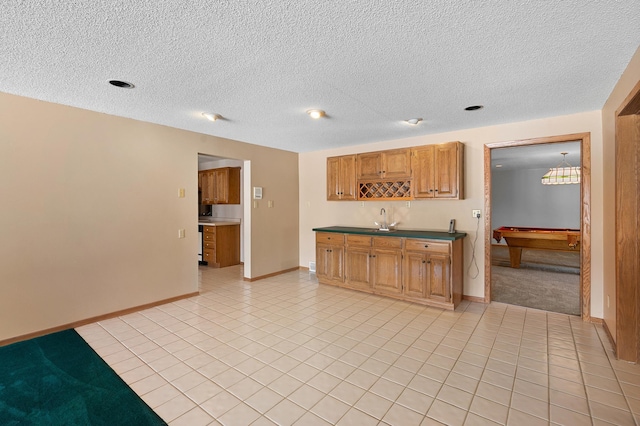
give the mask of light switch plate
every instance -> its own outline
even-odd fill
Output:
[[[181,239],[185,238],[185,229],[179,229],[178,232],[178,238]]]

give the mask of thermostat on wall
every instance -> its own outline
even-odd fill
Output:
[[[262,199],[262,187],[253,187],[253,198],[256,199]]]

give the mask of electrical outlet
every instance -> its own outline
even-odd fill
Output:
[[[481,216],[481,210],[477,209],[473,209],[475,210],[472,210],[472,217],[475,218],[480,218]]]
[[[185,198],[185,188],[179,188],[179,192],[178,197],[181,198]]]
[[[179,229],[178,232],[178,238],[181,239],[185,238],[185,229]]]
[[[406,201],[406,207],[409,208],[411,207],[411,203],[410,201]]]

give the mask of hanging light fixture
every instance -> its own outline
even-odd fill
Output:
[[[581,181],[581,168],[571,166],[565,159],[567,152],[562,152],[563,158],[562,162],[558,166],[549,169],[549,171],[542,177],[541,182],[544,185],[573,184],[579,184]]]

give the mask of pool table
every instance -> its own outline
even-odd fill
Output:
[[[580,230],[574,229],[541,228],[513,227],[501,227],[493,231],[493,238],[499,243],[503,237],[509,248],[510,261],[511,267],[516,268],[520,267],[522,252],[522,248],[568,251],[580,251]]]

